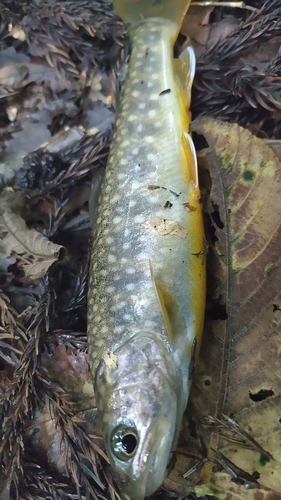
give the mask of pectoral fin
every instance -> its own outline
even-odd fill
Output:
[[[156,278],[154,274],[152,264],[150,260],[149,262],[151,277],[153,282],[159,305],[163,319],[168,338],[171,345],[174,349],[178,348],[179,341],[180,342],[184,343],[184,339],[186,338],[186,331],[181,312],[179,307],[177,303],[172,294],[167,291],[160,282]]]

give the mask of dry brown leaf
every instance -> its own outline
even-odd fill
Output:
[[[193,39],[198,43],[205,46],[209,38],[211,26],[209,22],[210,15],[214,8],[213,6],[203,7],[191,6],[188,10],[181,27],[181,33],[187,37]]]
[[[30,62],[30,58],[24,55],[18,54],[13,52],[12,47],[1,52],[0,53],[0,90],[5,91],[5,89],[9,89],[9,93],[13,90],[17,90],[31,83],[40,83],[44,82],[49,85],[51,89],[55,92],[61,91],[69,87],[69,85],[58,72],[44,61],[34,63]]]
[[[24,220],[21,216],[13,212],[6,207],[6,209],[1,216],[0,222],[7,233],[0,243],[0,257],[5,258],[9,257],[13,254],[17,254],[23,256],[27,262],[22,266],[26,276],[33,280],[37,280],[45,275],[50,266],[60,258],[63,247],[52,242],[34,229],[28,229]]]
[[[274,492],[270,492],[267,490],[262,488],[258,490],[254,489],[246,489],[234,483],[230,475],[224,472],[217,472],[214,478],[214,482],[211,477],[211,487],[206,489],[206,488],[198,486],[195,489],[196,494],[199,498],[208,494],[212,496],[215,495],[215,498],[219,500],[223,500],[226,498],[230,500],[232,499],[239,500],[276,500],[281,497]]]
[[[209,283],[213,320],[207,321],[200,356],[187,413],[195,425],[191,437],[186,426],[181,437],[176,466],[167,481],[167,486],[181,494],[186,493],[200,481],[194,491],[202,494],[211,493],[223,500],[240,498],[281,500],[281,384],[281,342],[280,338],[281,304],[281,207],[280,196],[281,162],[271,149],[262,141],[237,125],[205,118],[194,121],[193,130],[205,137],[209,146],[206,157],[209,165],[212,182],[209,213],[215,230],[215,235],[209,258],[210,283]],[[182,475],[197,463],[197,470],[185,480]],[[202,445],[202,438],[205,444],[209,461],[199,464],[206,454]],[[226,479],[221,473],[222,468],[233,474]],[[256,487],[250,494],[246,488],[249,483],[251,488]],[[200,443],[194,438],[195,434],[202,437]],[[223,416],[230,415],[233,421]]]
[[[28,69],[26,64],[20,63],[13,64],[7,65],[0,69],[0,85],[6,87],[13,89],[20,87],[22,83],[28,74]]]
[[[45,352],[42,356],[42,367],[45,373],[45,376],[57,381],[69,396],[70,395],[76,406],[76,411],[81,411],[95,406],[95,402],[93,386],[91,375],[89,369],[88,354],[84,351],[64,346],[65,345],[60,345],[52,349],[50,353]]]
[[[217,43],[226,39],[238,28],[240,21],[234,17],[228,17],[216,23],[210,24],[210,15],[213,11],[215,7],[209,6],[202,7],[192,6],[188,9],[188,11],[182,24],[181,33],[187,37],[187,39],[191,39],[197,58],[198,58],[208,51]]]

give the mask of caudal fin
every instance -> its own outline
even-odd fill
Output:
[[[113,0],[113,6],[125,23],[135,23],[147,18],[164,18],[175,22],[180,29],[183,18],[189,7],[191,0]]]

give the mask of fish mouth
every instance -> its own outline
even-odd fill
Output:
[[[156,449],[151,458],[149,467],[141,476],[133,480],[129,479],[129,478],[120,484],[122,491],[128,495],[132,500],[142,500],[147,497],[151,496],[160,487],[163,482],[165,477],[165,472],[160,480],[155,480],[155,473],[156,453]]]
[[[146,473],[137,479],[133,480],[125,477],[120,485],[122,491],[128,495],[132,500],[142,500],[147,497],[151,496],[158,488],[162,484],[157,484],[154,488],[153,474],[153,470],[149,469]]]
[[[151,496],[160,487],[164,480],[166,475],[168,462],[169,462],[174,434],[174,430],[170,423],[166,417],[161,416],[154,422],[153,426],[146,431],[144,439],[144,443],[133,460],[130,469],[130,474],[124,475],[120,485],[122,490],[134,500],[142,500],[146,497]],[[152,435],[156,443],[153,448],[149,451],[149,439]]]

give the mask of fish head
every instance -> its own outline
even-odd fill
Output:
[[[101,419],[106,450],[114,473],[121,490],[135,500],[140,500],[154,493],[162,483],[166,475],[168,462],[171,456],[171,452],[179,431],[179,416],[180,378],[174,364],[172,354],[162,337],[143,332],[136,335],[118,348],[110,359],[104,359],[97,370],[95,384],[98,411]]]

